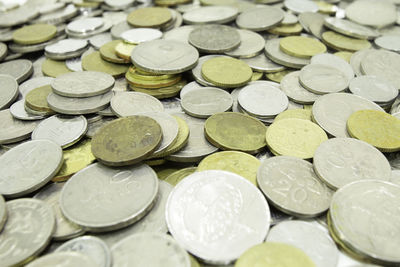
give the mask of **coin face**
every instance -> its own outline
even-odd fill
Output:
[[[285,37],[280,40],[280,49],[287,54],[297,57],[304,58],[311,58],[312,56],[326,52],[326,46],[319,41],[312,38],[299,36],[293,36],[289,37]]]
[[[280,84],[280,87],[282,91],[286,94],[288,98],[297,103],[306,104],[313,104],[319,97],[320,96],[316,94],[309,91],[302,86],[299,81],[300,71],[296,71],[288,74],[284,76]]]
[[[20,100],[11,105],[10,109],[9,110],[13,117],[20,120],[28,120],[26,121],[33,120],[39,120],[44,118],[44,116],[29,114],[25,109],[25,100]]]
[[[310,63],[309,59],[300,58],[288,55],[280,50],[279,45],[280,43],[280,39],[273,39],[266,42],[265,51],[266,56],[276,63],[287,67],[299,69],[308,64]]]
[[[311,64],[318,64],[327,65],[333,67],[342,71],[346,76],[348,80],[352,80],[354,77],[354,71],[351,65],[346,61],[334,55],[326,53],[322,53],[324,54],[319,54],[312,57],[311,60]]]
[[[140,8],[130,13],[127,18],[127,22],[131,25],[138,28],[150,28],[154,27],[154,28],[162,26],[169,22],[172,18],[171,12],[167,8],[157,7],[149,7],[145,8]]]
[[[61,265],[68,267],[77,266],[83,266],[94,267],[98,265],[95,262],[87,256],[81,253],[75,252],[58,252],[56,253],[52,253],[38,258],[26,266],[31,267],[38,267],[42,266],[44,267],[48,266],[48,267],[52,266]]]
[[[375,30],[347,20],[338,18],[330,17],[326,17],[324,21],[324,25],[329,28],[335,31],[348,36],[363,39],[372,39],[377,37],[380,35],[378,31]]]
[[[122,92],[124,93],[119,93],[115,95],[111,100],[111,109],[117,116],[122,117],[130,116],[145,112],[160,112],[164,111],[164,107],[160,101],[154,97],[150,96],[147,94],[139,92]]]
[[[15,119],[11,114],[10,110],[7,109],[0,111],[0,125],[2,130],[0,133],[0,144],[14,143],[20,141],[27,139],[35,128],[39,122],[31,121],[23,121]]]
[[[365,40],[348,37],[332,31],[325,31],[327,32],[322,33],[322,39],[326,44],[332,48],[337,50],[354,51],[371,48],[371,44],[369,41]]]
[[[13,32],[13,41],[16,43],[26,45],[38,44],[39,43],[45,42],[51,39],[55,36],[57,32],[57,28],[53,25],[49,24],[35,24],[31,25],[25,26]]]
[[[377,103],[385,103],[393,101],[397,97],[398,93],[398,89],[391,84],[391,83],[386,80],[376,76],[368,75],[364,75],[366,76],[357,77],[352,80],[349,85],[349,89],[353,94],[361,96],[367,99]]]
[[[184,12],[183,17],[183,21],[187,24],[212,24],[210,23],[222,24],[227,23],[234,20],[238,16],[238,12],[237,8],[230,6],[220,5],[215,6],[204,6],[200,7]]]
[[[263,241],[268,231],[270,218],[270,214],[268,205],[261,193],[249,182],[240,176],[230,172],[214,170],[197,172],[187,177],[179,183],[172,192],[167,204],[166,217],[169,230],[173,236],[184,248],[204,261],[216,264],[228,264],[235,260],[247,249]],[[190,229],[193,238],[183,234]],[[219,239],[215,238],[216,230],[218,234]],[[246,233],[239,229],[247,229]],[[196,198],[190,197],[194,194]]]
[[[256,8],[252,8],[243,12],[238,16],[236,20],[236,24],[241,28],[254,31],[263,31],[273,27],[279,24],[284,18],[284,12],[280,9],[274,7],[266,6],[261,7],[263,8],[258,7]]]
[[[35,140],[24,143],[13,148],[8,151],[1,157],[0,166],[1,171],[3,174],[0,180],[0,193],[5,196],[10,197],[17,197],[25,195],[38,189],[47,183],[60,169],[63,161],[61,148],[56,143],[46,140]]]
[[[377,5],[374,1],[368,0],[357,0],[359,1],[354,1],[351,5],[347,6],[345,10],[347,18],[359,24],[369,26],[380,28],[393,24],[397,18],[396,10],[394,6],[391,2],[379,2]]]
[[[54,215],[50,207],[45,202],[38,200],[25,198],[9,201],[7,202],[6,206],[8,214],[7,223],[0,235],[0,240],[3,245],[8,240],[12,240],[14,245],[2,253],[0,258],[2,263],[6,266],[22,264],[30,260],[44,250],[50,239],[55,226],[55,222]]]

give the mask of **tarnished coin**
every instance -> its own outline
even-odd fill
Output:
[[[0,144],[6,144],[13,143],[27,139],[28,139],[33,130],[35,129],[39,122],[33,121],[24,121],[15,119],[7,108],[6,110],[0,110],[0,128],[2,129],[0,132]]]
[[[171,74],[180,73],[192,69],[197,63],[199,55],[198,51],[193,47],[187,44],[181,42],[169,40],[152,40],[154,41],[145,42],[138,45],[132,52],[131,59],[134,65],[139,68],[152,73]]]
[[[59,197],[62,189],[64,185],[63,183],[52,183],[40,190],[33,198],[42,200],[52,207],[56,220],[56,225],[54,233],[52,235],[53,240],[64,240],[72,238],[80,235],[84,233],[83,229],[69,221],[63,215],[59,206]]]
[[[385,103],[393,101],[397,97],[399,93],[397,88],[392,85],[391,83],[384,79],[376,76],[367,75],[363,76],[357,77],[350,81],[349,89],[353,94],[358,95],[374,102],[379,103]]]
[[[308,0],[303,1],[291,0],[285,0],[284,3],[284,5],[286,8],[287,9],[295,14],[300,14],[306,12],[318,12],[319,8],[317,4],[315,2]]]
[[[333,196],[329,211],[332,227],[338,235],[343,243],[359,254],[371,260],[377,261],[383,265],[400,264],[400,258],[397,249],[400,243],[399,234],[399,227],[400,221],[397,213],[387,212],[388,210],[392,210],[400,204],[400,187],[391,183],[379,181],[368,180],[351,183],[338,190]],[[379,234],[374,229],[379,229]]]
[[[326,53],[322,53],[324,54],[319,54],[312,57],[311,60],[311,64],[318,64],[327,65],[334,68],[338,69],[343,72],[346,76],[348,80],[350,80],[354,78],[354,70],[353,70],[351,65],[346,61],[334,55]]]
[[[290,244],[303,250],[313,261],[317,267],[334,267],[338,266],[339,251],[331,237],[329,235],[328,231],[315,222],[308,222],[298,220],[300,221],[284,221],[279,223],[272,228],[267,237],[267,242],[276,242]]]
[[[286,54],[301,58],[311,58],[312,56],[326,52],[327,48],[324,44],[317,40],[309,37],[297,36],[291,36],[280,39],[280,49]]]
[[[70,178],[65,185],[61,193],[60,200],[60,206],[64,215],[71,221],[79,225],[85,229],[97,232],[101,232],[113,230],[125,227],[137,221],[150,211],[156,198],[158,190],[158,180],[154,171],[146,165],[137,165],[125,168],[109,168],[99,163],[95,163],[77,173]]]
[[[273,27],[277,25],[284,20],[284,12],[280,9],[275,7],[269,6],[263,6],[259,7],[252,8],[241,13],[236,19],[236,23],[240,29],[241,28],[253,31],[263,31]]]
[[[45,42],[51,39],[56,36],[57,32],[57,28],[53,25],[49,24],[35,24],[31,25],[25,26],[13,32],[13,41],[16,43],[25,45],[29,45],[41,43]]]
[[[198,89],[188,92],[182,97],[181,104],[183,110],[188,114],[195,117],[202,118],[207,118],[212,115],[216,113],[223,112],[230,110],[232,106],[233,100],[229,93],[221,89],[213,87],[206,87],[204,88]]]
[[[6,244],[11,241],[13,245],[4,250],[0,257],[1,262],[3,266],[11,266],[20,265],[32,260],[32,258],[38,255],[45,249],[49,242],[55,226],[55,220],[53,212],[49,206],[44,201],[28,198],[24,198],[10,201],[6,202],[6,205],[8,216],[7,222],[3,230],[0,234],[0,244]]]
[[[264,53],[254,57],[241,59],[245,62],[255,71],[263,72],[268,73],[272,73],[282,71],[286,68],[285,67],[281,65],[275,63],[268,58],[266,57]]]
[[[226,55],[234,57],[243,58],[248,58],[253,57],[261,53],[263,50],[265,46],[265,41],[263,37],[259,34],[252,31],[246,30],[238,30],[238,32],[240,36],[241,41],[239,46],[233,50],[225,52]]]
[[[380,35],[378,31],[368,27],[360,25],[360,24],[350,21],[343,19],[332,17],[326,17],[324,21],[324,25],[330,29],[331,29],[342,34],[352,37],[363,39],[373,39],[379,36]]]
[[[144,112],[161,112],[165,110],[161,102],[156,98],[144,93],[138,92],[122,92],[115,95],[111,100],[111,109],[117,116],[122,117],[130,116],[138,114]]]
[[[86,97],[99,95],[110,91],[114,84],[115,80],[111,75],[105,73],[93,71],[82,71],[80,72],[73,72],[64,74],[56,77],[51,84],[53,91],[57,94],[62,96],[73,97]]]
[[[271,203],[278,209],[288,214],[304,218],[317,217],[326,211],[329,207],[333,192],[322,182],[314,172],[312,164],[304,160],[293,157],[285,156],[279,156],[267,159],[262,162],[257,174],[257,181],[258,185]]]
[[[0,74],[6,74],[11,76],[15,78],[18,83],[20,83],[24,81],[29,78],[33,72],[33,66],[31,61],[24,59],[16,59],[18,60],[14,60],[6,62],[0,64]]]
[[[391,1],[376,2],[372,0],[357,0],[348,5],[345,10],[347,18],[361,25],[370,26],[378,28],[382,28],[390,25],[395,23],[397,19],[397,14],[395,5],[390,2]]]
[[[9,75],[0,74],[0,85],[1,83],[0,92],[0,110],[6,108],[11,105],[12,102],[17,98],[19,93],[18,88],[18,84],[14,78],[15,77],[13,77]]]
[[[167,8],[159,7],[146,7],[144,8],[139,8],[133,11],[129,14],[127,18],[127,22],[131,25],[138,28],[149,28],[154,27],[154,28],[162,26],[169,22],[172,18],[171,12]]]
[[[222,5],[222,6],[216,5],[218,6],[208,6],[198,7],[183,13],[183,20],[185,24],[209,24],[213,23],[218,24],[224,24],[233,21],[237,17],[238,13],[237,8],[230,6],[226,6]]]
[[[288,55],[280,50],[280,40],[282,39],[273,39],[266,42],[265,51],[266,56],[276,63],[287,67],[299,69],[306,65],[310,63],[310,59],[300,58]]]
[[[312,104],[318,99],[319,95],[313,93],[307,90],[300,84],[299,79],[300,71],[295,71],[285,75],[280,84],[280,87],[282,91],[286,94],[288,98],[297,103],[304,104]]]
[[[223,25],[212,24],[210,25],[206,25],[200,26],[193,30],[189,35],[189,43],[195,47],[201,52],[208,53],[222,53],[236,48],[240,45],[241,41],[241,37],[238,30],[232,27]]]
[[[81,253],[75,252],[59,252],[55,253],[51,253],[47,255],[38,258],[26,266],[29,267],[48,267],[60,265],[67,267],[80,266],[94,267],[98,266],[92,259],[85,255]]]
[[[218,170],[209,170],[194,173],[182,180],[172,191],[167,203],[166,217],[169,230],[175,239],[187,250],[204,261],[213,264],[228,264],[234,261],[247,249],[263,241],[267,234],[270,222],[270,213],[268,205],[263,195],[253,184],[234,173]],[[192,238],[184,233],[190,230]],[[214,238],[217,232],[219,238]],[[196,198],[190,197],[196,194]]]
[[[55,253],[66,252],[77,252],[87,256],[96,263],[98,267],[111,267],[112,263],[112,257],[111,252],[107,245],[100,239],[96,237],[92,236],[83,236],[68,241],[64,243],[55,250]]]
[[[87,130],[87,119],[83,116],[69,116],[55,115],[40,122],[33,132],[32,137],[33,140],[50,140],[56,143],[63,148],[65,148],[74,144],[80,140],[85,134]]]
[[[333,138],[321,144],[316,150],[313,161],[316,174],[330,187],[335,190],[340,188],[347,184],[355,181],[371,179],[389,181],[391,176],[391,168],[387,159],[381,152],[372,146],[362,141],[351,138]]]
[[[136,115],[118,119],[104,125],[92,138],[92,152],[98,160],[108,165],[117,166],[130,165],[141,161],[153,153],[162,141],[162,131],[160,125],[153,119],[148,117]]]
[[[54,78],[50,77],[35,77],[26,81],[19,85],[19,91],[23,98],[25,97],[27,93],[36,88],[46,85],[50,85]]]
[[[121,45],[126,43],[121,40],[113,40],[102,45],[99,50],[101,58],[108,62],[120,64],[123,64],[130,63],[130,52],[128,58],[118,56],[117,49],[117,47]],[[122,55],[121,52],[120,55]],[[129,51],[131,52],[132,50]]]
[[[131,265],[159,267],[191,267],[188,253],[182,248],[180,244],[171,237],[165,234],[153,233],[139,233],[137,234],[131,235],[123,239],[119,242],[112,246],[113,264],[117,266]],[[147,253],[151,251],[154,253]]]
[[[322,96],[316,100],[312,108],[313,120],[329,134],[335,137],[349,137],[346,128],[346,122],[352,113],[358,110],[370,109],[373,110],[383,111],[382,108],[371,101],[355,95],[346,93],[336,93],[332,94],[327,94]]]

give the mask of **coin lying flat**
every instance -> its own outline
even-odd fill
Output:
[[[162,37],[162,33],[161,31],[156,29],[142,28],[135,28],[137,29],[132,29],[124,32],[121,34],[121,38],[126,42],[133,44],[138,44],[142,42],[149,41],[161,38]]]
[[[50,85],[53,80],[53,78],[51,77],[35,77],[26,81],[19,85],[19,91],[23,98],[24,97],[25,97],[27,93],[36,88],[46,85]]]
[[[317,4],[315,2],[307,0],[305,1],[287,0],[284,1],[284,6],[295,14],[300,14],[306,12],[318,12],[319,9]]]
[[[198,169],[195,167],[187,167],[189,168],[184,168],[176,171],[168,175],[164,180],[166,182],[172,185],[173,186],[175,186],[185,178],[194,173]]]
[[[318,98],[320,96],[307,90],[301,85],[299,81],[300,71],[295,71],[285,75],[280,84],[281,90],[287,95],[289,99],[297,103],[304,104],[313,104]]]
[[[25,195],[38,189],[51,180],[61,167],[63,161],[61,148],[53,142],[46,140],[35,140],[24,143],[13,148],[8,151],[1,157],[0,168],[2,173],[0,190],[0,194],[9,197],[17,197]]]
[[[42,64],[41,69],[42,67],[42,73],[47,76],[54,77],[56,77],[63,74],[71,72],[72,71],[68,69],[65,62],[63,61],[58,61],[47,58]]]
[[[391,176],[391,168],[387,159],[381,152],[372,146],[362,141],[351,138],[333,138],[321,144],[316,150],[313,161],[315,171],[320,178],[329,186],[335,190],[340,188],[347,184],[355,181],[371,179],[376,179],[385,181],[389,181]]]
[[[353,21],[362,25],[375,27],[382,28],[389,25],[394,24],[397,18],[396,7],[390,2],[376,2],[372,0],[357,0],[347,6],[345,10],[347,18]]]
[[[12,102],[17,98],[19,93],[18,88],[18,84],[14,78],[13,76],[0,74],[0,82],[2,86],[1,85],[0,92],[0,110],[6,108],[11,105]]]
[[[299,69],[306,65],[310,63],[309,59],[295,57],[287,54],[281,51],[279,46],[280,44],[280,39],[271,39],[266,42],[265,51],[266,56],[276,63],[287,67]]]
[[[33,66],[31,61],[24,59],[16,59],[18,60],[14,60],[6,62],[0,64],[0,74],[5,74],[10,75],[15,78],[18,83],[20,83],[26,80],[33,72]]]
[[[164,25],[169,22],[172,18],[171,13],[167,8],[157,7],[149,7],[145,8],[140,8],[130,13],[127,18],[128,23],[133,26],[139,28],[159,27]]]
[[[13,41],[16,43],[26,45],[36,44],[40,43],[45,42],[51,39],[55,36],[57,32],[57,28],[53,25],[49,24],[35,24],[31,25],[25,26],[13,32]]]
[[[279,24],[284,18],[284,13],[281,9],[274,7],[266,6],[262,6],[264,7],[259,7],[250,9],[243,12],[236,18],[236,23],[239,28],[255,31],[263,31],[273,27]]]
[[[319,41],[309,37],[295,36],[290,36],[292,37],[287,37],[280,39],[280,49],[285,53],[296,57],[305,58],[311,58],[312,56],[326,52],[326,46]]]
[[[326,53],[322,53],[324,54],[319,54],[312,57],[310,62],[312,63],[310,64],[318,64],[327,65],[335,68],[338,69],[343,72],[346,76],[348,80],[350,80],[354,78],[354,71],[351,65],[346,61],[334,55]]]
[[[210,25],[206,25],[200,26],[190,32],[189,37],[189,43],[195,47],[201,52],[208,53],[221,53],[232,50],[238,47],[241,42],[241,38],[238,30],[232,27],[223,25],[212,24]]]
[[[267,159],[262,162],[257,174],[257,183],[270,202],[278,209],[288,214],[300,217],[307,218],[316,217],[324,212],[328,209],[331,200],[332,192],[318,177],[314,172],[312,164],[304,160],[288,156],[279,156]]]
[[[265,46],[265,41],[263,37],[259,34],[248,30],[238,30],[241,40],[240,44],[238,47],[233,50],[225,52],[226,55],[234,57],[243,58],[248,58],[253,57],[261,53]]]
[[[84,56],[82,59],[82,69],[86,71],[93,71],[111,75],[114,77],[120,77],[124,75],[128,69],[128,66],[127,66],[123,64],[119,64],[113,63],[103,60],[99,52],[96,51],[87,55],[84,54]]]
[[[350,81],[349,89],[353,94],[361,96],[367,99],[377,103],[385,103],[393,101],[397,97],[399,93],[397,88],[392,85],[391,83],[386,80],[376,76],[368,75],[357,77]]]
[[[47,97],[52,91],[52,89],[50,85],[45,85],[40,87],[39,87],[32,90],[28,93],[27,94],[25,98],[25,106],[31,110],[47,115],[54,114],[54,112],[49,106],[47,102]]]
[[[369,41],[350,37],[331,31],[327,31],[323,33],[322,34],[322,40],[330,47],[337,50],[343,50],[352,52],[364,49],[368,49],[371,48],[371,44]]]
[[[205,6],[196,8],[187,12],[184,12],[183,17],[183,21],[187,24],[212,24],[210,23],[222,24],[227,23],[234,20],[238,16],[238,12],[237,8],[221,5],[223,6]]]
[[[393,35],[384,35],[380,37],[379,37],[374,40],[374,43],[379,47],[384,49],[389,50],[396,52],[399,52],[400,50],[400,40],[399,36]]]
[[[31,260],[35,256],[40,254],[46,247],[49,242],[55,226],[55,219],[51,209],[44,201],[33,199],[25,198],[9,201],[6,204],[8,215],[7,223],[0,235],[1,244],[6,244],[7,240],[13,240],[13,245],[3,252],[0,257],[1,263],[5,266],[11,266],[23,264]],[[22,225],[26,227],[21,227]]]
[[[305,109],[289,109],[285,111],[279,114],[279,115],[275,117],[274,122],[280,120],[284,119],[295,118],[302,119],[310,121],[312,120],[311,116],[312,116],[311,110]]]
[[[218,57],[218,55],[207,55],[199,58],[198,63],[191,71],[194,78],[198,83],[204,86],[213,87],[214,85],[213,83],[209,82],[203,78],[201,71],[202,70],[202,66],[207,60]]]
[[[86,40],[74,39],[65,39],[57,42],[53,44],[47,45],[45,48],[45,54],[46,56],[55,60],[64,60],[75,57],[79,56],[87,49],[88,43]]]
[[[13,143],[27,139],[39,123],[36,121],[24,121],[16,119],[12,116],[11,112],[8,109],[0,111],[0,126],[2,130],[0,133],[0,144],[4,144]]]
[[[235,260],[248,248],[263,241],[268,231],[270,219],[270,213],[268,205],[261,193],[248,181],[236,174],[229,172],[217,170],[207,170],[209,171],[196,172],[187,177],[178,184],[171,193],[167,203],[166,217],[169,230],[175,239],[187,250],[204,261],[215,264],[228,264]],[[189,229],[194,238],[188,238],[189,236],[184,234]],[[195,199],[189,196],[194,194],[198,197]],[[218,233],[218,240],[214,237]],[[249,229],[246,232],[240,229]],[[184,219],[190,217],[190,220]]]
[[[81,266],[93,267],[98,266],[92,259],[85,255],[81,253],[75,252],[56,252],[58,253],[53,253],[40,257],[36,259],[32,262],[25,266],[30,267],[48,267],[52,266],[61,265],[66,267]]]
[[[254,57],[241,59],[245,62],[255,71],[263,72],[268,73],[278,72],[283,70],[286,68],[276,63],[275,63],[268,58],[263,54],[263,53],[259,55]]]
[[[109,168],[99,163],[95,163],[77,173],[68,180],[61,193],[60,200],[60,206],[63,213],[67,219],[79,225],[85,229],[97,232],[109,231],[125,227],[133,223],[143,217],[152,207],[156,198],[158,190],[158,180],[154,171],[146,165],[137,165],[125,168]]]
[[[119,93],[114,96],[111,100],[111,109],[117,116],[122,117],[130,116],[138,114],[144,112],[163,112],[164,108],[161,102],[156,98],[144,93],[138,92],[122,92],[124,93]]]
[[[379,36],[379,32],[375,30],[365,26],[360,25],[351,21],[350,21],[343,19],[331,17],[326,17],[324,23],[325,26],[335,31],[348,36],[363,39],[373,39]]]

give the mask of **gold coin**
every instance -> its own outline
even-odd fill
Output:
[[[266,126],[258,120],[247,115],[233,112],[216,113],[208,118],[205,123],[205,136],[210,143],[219,148],[225,150],[236,150],[254,154],[258,152],[266,146],[265,134],[267,130]]]
[[[292,36],[288,37],[280,39],[280,49],[286,54],[301,58],[311,58],[312,56],[326,52],[327,48],[324,44],[317,40],[312,38],[301,36]]]
[[[52,89],[50,85],[46,85],[34,89],[27,94],[25,98],[25,105],[29,108],[35,111],[50,113],[54,113],[54,112],[48,105],[47,101],[47,97],[51,92],[52,94]]]
[[[347,129],[350,135],[353,137],[366,142],[383,152],[391,152],[400,151],[400,119],[381,111],[371,110],[361,110],[353,113],[347,121]]]
[[[72,71],[68,69],[65,63],[65,61],[58,61],[47,58],[42,64],[41,68],[44,75],[52,77],[54,77],[54,78],[60,75],[71,72]]]
[[[285,69],[285,70],[277,72],[271,73],[266,73],[266,78],[270,80],[275,82],[280,83],[285,76],[290,73],[294,71],[295,70],[289,69]]]
[[[306,110],[312,110],[313,105],[303,105],[303,108]]]
[[[117,56],[129,62],[131,62],[131,56],[133,49],[138,45],[131,44],[121,41],[115,47],[115,52]]]
[[[72,175],[86,167],[92,163],[95,159],[95,158],[91,151],[91,143],[90,139],[85,139],[72,147],[67,149],[63,151],[63,155],[64,161],[62,166],[60,170],[52,180],[52,181],[56,182],[60,182],[65,181]]]
[[[319,9],[319,12],[325,14],[335,14],[337,10],[337,7],[335,5],[322,1],[314,1],[317,5]]]
[[[261,72],[256,72],[254,70],[251,78],[251,81],[256,81],[262,79],[263,75],[263,73]]]
[[[274,122],[284,119],[288,119],[293,118],[302,119],[306,120],[311,121],[312,113],[311,109],[290,109],[292,110],[287,110],[281,113],[277,116],[275,117]]]
[[[331,31],[327,31],[322,34],[322,40],[330,47],[337,50],[343,50],[353,52],[360,50],[371,48],[371,44],[369,41],[350,37]]]
[[[195,172],[197,168],[195,167],[188,167],[190,168],[185,168],[177,171],[171,174],[167,177],[166,177],[165,181],[169,183],[174,186],[175,186],[182,180],[186,177]]]
[[[235,263],[234,267],[254,267],[258,266],[263,267],[276,267],[280,266],[301,267],[315,267],[315,265],[311,259],[300,249],[291,245],[282,243],[269,242],[265,242],[254,246],[244,252]]]
[[[98,132],[92,137],[92,153],[99,161],[107,165],[114,166],[122,166],[137,163],[146,158],[154,152],[162,140],[162,131],[160,125],[154,120],[145,116],[138,116],[136,115],[117,119],[108,123],[98,130]]]
[[[154,159],[148,159],[144,161],[144,163],[150,166],[159,166],[165,164],[167,161],[166,160],[162,158],[160,159],[161,158],[158,158]]]
[[[171,86],[177,83],[181,80],[182,76],[180,75],[175,75],[171,78],[164,79],[148,80],[144,80],[139,78],[133,74],[132,74],[128,71],[125,75],[125,77],[129,83],[133,86],[150,89],[153,88],[157,89],[158,88],[166,87]]]
[[[148,89],[129,85],[129,88],[134,91],[145,93],[155,97],[159,99],[169,98],[178,95],[181,90],[187,83],[185,80],[183,80],[171,86],[155,89]]]
[[[123,64],[129,63],[131,62],[130,57],[128,60],[118,57],[116,53],[116,46],[124,42],[120,40],[115,40],[110,42],[109,42],[101,46],[99,51],[102,58],[103,59],[107,61],[112,63]]]
[[[101,58],[100,53],[101,52],[94,52],[82,58],[82,66],[83,70],[90,71],[96,71],[108,73],[114,77],[120,77],[124,75],[128,70],[129,66],[127,65],[117,64],[109,62],[106,61]]]
[[[149,73],[145,74],[142,74],[142,73],[138,71],[138,69],[134,67],[130,67],[129,69],[129,73],[134,77],[140,80],[146,80],[150,81],[161,80],[171,79],[175,78],[181,75],[173,74],[162,74],[157,75]]]
[[[293,156],[304,159],[308,159],[313,158],[315,151],[320,144],[328,139],[326,133],[316,124],[310,121],[294,118],[289,119],[279,120],[269,125],[266,135],[266,139],[268,146],[278,154],[286,156]]]
[[[208,60],[203,63],[201,71],[203,78],[209,82],[213,83],[217,86],[225,88],[232,88],[242,86],[250,81],[253,73],[251,68],[244,61],[228,57],[216,57]]]
[[[128,15],[127,20],[128,23],[135,27],[141,27],[145,28],[154,27],[160,27],[165,24],[169,22],[172,18],[171,12],[167,8],[155,7],[148,7],[146,8],[140,8],[133,11]]]
[[[84,8],[90,8],[95,9],[99,7],[101,3],[100,1],[96,2],[97,1],[93,1],[77,0],[73,0],[73,4],[77,7]]]
[[[211,170],[223,170],[232,172],[237,174],[245,178],[255,185],[257,186],[256,177],[258,169],[260,165],[260,161],[255,157],[246,153],[241,152],[237,151],[225,151],[212,154],[206,157],[200,162],[198,166],[197,171]]]
[[[334,55],[339,57],[343,59],[349,63],[350,63],[351,55],[352,57],[353,53],[345,51],[340,51],[335,53],[334,54]]]
[[[269,33],[283,36],[296,35],[300,34],[303,29],[301,25],[302,24],[297,23],[296,24],[286,25],[280,25],[271,29],[267,30]]]
[[[53,38],[57,33],[57,29],[54,25],[48,24],[35,24],[31,25],[25,26],[13,32],[13,41],[16,43],[24,45],[30,45],[42,43],[47,41]]]

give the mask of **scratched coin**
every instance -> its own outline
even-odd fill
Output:
[[[250,182],[238,175],[230,172],[218,170],[208,170],[191,174],[176,185],[167,202],[166,217],[168,228],[172,235],[186,250],[208,263],[225,265],[233,262],[245,251],[251,247],[262,242],[267,235],[270,223],[270,212],[268,204],[261,192]]]
[[[0,178],[0,194],[1,194],[7,197],[20,197],[36,190],[43,186],[52,179],[54,175],[58,172],[62,165],[63,160],[61,148],[55,143],[47,140],[34,140],[19,145],[11,149],[1,156],[0,165],[0,169],[2,174]]]
[[[0,232],[1,232],[6,222],[8,214],[7,216],[7,214],[6,203],[2,195],[0,195]]]
[[[150,211],[154,204],[158,190],[158,181],[157,176],[153,170],[148,166],[143,164],[124,168],[109,168],[99,163],[95,163],[80,171],[71,177],[66,183],[61,193],[60,200],[60,206],[62,211],[66,218],[86,229],[95,232],[101,232],[119,229],[129,225],[137,221]]]
[[[6,144],[13,143],[27,139],[28,139],[32,132],[39,123],[35,121],[24,121],[16,119],[12,116],[11,112],[8,109],[0,111],[0,126],[2,130],[0,132],[0,144]]]
[[[130,116],[145,112],[161,112],[165,110],[161,102],[156,98],[144,93],[138,92],[122,92],[117,94],[112,98],[110,103],[113,113],[120,117]]]
[[[8,215],[7,222],[3,230],[0,234],[0,244],[10,244],[7,242],[12,242],[13,245],[2,249],[2,253],[0,255],[0,261],[3,266],[9,266],[22,265],[41,253],[46,247],[49,242],[55,226],[55,221],[53,212],[49,206],[43,201],[34,199],[24,198],[10,201],[9,200],[6,204]]]
[[[81,253],[73,252],[58,252],[56,253],[52,253],[38,258],[26,266],[29,267],[48,267],[55,266],[72,267],[77,266],[94,267],[98,266],[94,261],[85,255]]]
[[[332,192],[318,177],[314,172],[312,164],[305,160],[289,156],[278,156],[267,159],[262,162],[257,174],[257,181],[259,186],[271,204],[285,213],[299,217],[308,218],[315,217],[324,213],[328,209],[331,200]]]

